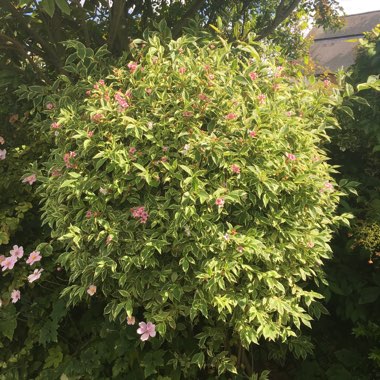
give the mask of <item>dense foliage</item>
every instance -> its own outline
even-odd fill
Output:
[[[19,321],[18,331],[27,331],[26,348],[11,360],[12,346],[4,352],[8,376],[23,362],[33,361],[40,378],[53,378],[64,373],[68,376],[115,377],[135,373],[142,377],[158,373],[174,378],[199,376],[199,366],[211,377],[226,371],[253,374],[250,360],[252,344],[267,340],[284,341],[296,356],[304,356],[309,349],[299,329],[324,309],[316,300],[321,296],[308,288],[307,279],[323,280],[322,259],[329,257],[330,226],[337,219],[333,214],[339,195],[319,142],[326,139],[325,129],[334,125],[329,104],[337,94],[328,82],[305,81],[297,66],[285,65],[281,57],[270,58],[262,46],[260,55],[251,46],[189,35],[176,41],[170,41],[168,30],[161,24],[162,37],[151,35],[147,41],[136,41],[133,60],[104,58],[104,48],[95,53],[78,43],[69,44],[76,49],[68,58],[65,70],[79,78],[74,84],[64,74],[50,87],[35,86],[20,89],[19,95],[34,102],[33,127],[40,130],[43,141],[56,145],[45,166],[42,154],[37,165],[24,174],[43,182],[39,192],[44,197],[44,218],[52,229],[52,242],[31,248],[40,251],[42,258],[30,264],[45,269],[35,283],[54,282],[45,302],[31,289],[25,291],[44,322],[39,334],[35,330],[37,320]],[[4,298],[9,300],[11,289],[19,289],[24,297],[25,265],[22,258],[15,265],[15,272]],[[85,329],[78,331],[70,322],[70,312],[56,296],[63,289],[64,297],[82,316]],[[142,331],[150,341],[140,346],[133,320],[154,322],[156,331]],[[77,302],[91,297],[89,313]],[[115,341],[115,350],[107,353],[109,341]],[[89,365],[76,367],[77,356]],[[20,300],[20,314],[29,307]],[[102,316],[103,309],[111,317],[109,323]],[[13,344],[20,344],[21,336],[17,334]],[[46,351],[37,350],[39,344],[45,345]],[[67,287],[66,272],[72,284]]]

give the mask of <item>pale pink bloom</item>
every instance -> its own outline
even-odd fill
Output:
[[[180,67],[178,71],[179,71],[180,74],[184,74],[186,71],[187,70],[186,67]]]
[[[224,117],[228,120],[233,120],[237,118],[237,115],[234,113],[230,113],[228,114]]]
[[[57,129],[61,128],[60,127],[60,126],[57,122],[53,122],[51,125],[51,128],[56,130]]]
[[[89,131],[88,130],[87,135],[89,138],[93,137],[94,133],[94,131]]]
[[[145,341],[149,339],[149,337],[154,337],[156,336],[156,332],[155,330],[156,326],[152,323],[150,322],[146,323],[144,322],[140,322],[139,324],[139,328],[137,329],[137,333],[141,335],[140,339],[143,341]]]
[[[30,253],[29,257],[26,261],[27,264],[32,265],[36,262],[40,261],[42,258],[39,251],[34,251]]]
[[[211,81],[215,79],[215,75],[213,74],[209,74],[208,77],[209,80]]]
[[[112,242],[113,238],[113,236],[112,235],[108,235],[106,239],[106,245],[108,245]]]
[[[27,184],[32,185],[36,180],[37,179],[35,174],[32,174],[32,175],[25,177],[22,181],[22,183],[29,183]]]
[[[315,242],[310,241],[308,242],[307,243],[307,247],[309,248],[313,248],[315,244],[313,243]]]
[[[90,285],[87,290],[87,293],[91,296],[92,296],[96,293],[97,289],[98,288],[94,285]]]
[[[17,261],[17,257],[11,256],[10,257],[6,257],[1,263],[2,269],[2,271],[8,270],[6,269],[12,270],[14,266]]]
[[[255,131],[251,130],[248,132],[248,133],[250,137],[254,138],[255,136],[256,138],[257,133]]]
[[[92,216],[93,215],[91,210],[89,210],[85,213],[87,214],[85,215],[87,219],[91,218]]]
[[[20,291],[14,289],[11,293],[12,304],[13,303],[19,302],[17,301],[20,300],[21,296]]]
[[[46,108],[47,110],[51,110],[55,107],[53,103],[50,102],[46,104]]]
[[[33,273],[28,276],[28,280],[30,284],[31,283],[37,280],[41,277],[41,274],[44,269],[35,269]]]
[[[105,85],[105,81],[102,79],[97,82],[101,85]]]
[[[215,202],[216,205],[221,208],[222,207],[223,207],[225,202],[223,198],[217,198]]]
[[[149,216],[147,212],[146,211],[144,206],[140,206],[131,209],[132,215],[135,219],[138,219],[140,223],[145,224],[147,221]]]
[[[163,152],[166,152],[170,149],[166,146],[165,146],[162,148]]]
[[[259,94],[258,97],[259,104],[261,104],[261,105],[265,103],[266,99],[266,95],[262,94]]]
[[[0,145],[3,145],[5,143],[5,139],[1,136],[0,137]]]
[[[127,66],[132,74],[133,73],[136,71],[138,64],[135,62],[131,62],[130,63],[129,62]]]
[[[334,189],[333,185],[329,182],[325,182],[324,186],[323,187],[320,191],[322,192],[327,191],[333,191]]]
[[[249,76],[252,80],[256,80],[258,78],[258,74],[255,72],[251,72],[250,71]]]
[[[136,153],[137,149],[135,147],[131,147],[129,150],[129,153],[132,154]]]
[[[16,258],[17,259],[22,257],[24,253],[23,247],[21,246],[14,245],[12,250],[10,252],[11,256]]]
[[[183,114],[184,117],[192,117],[193,116],[193,112],[189,111],[184,111]]]
[[[104,188],[101,187],[99,190],[99,192],[103,195],[107,195],[108,194],[108,190]]]
[[[282,67],[284,66],[278,66],[276,69],[275,77],[277,78],[282,76],[282,72],[284,68]]]
[[[161,159],[161,162],[167,162],[168,161],[168,157],[167,156],[163,156]]]
[[[6,149],[0,149],[0,160],[4,160],[6,157],[6,153],[7,153]]]
[[[146,90],[145,90],[148,95],[150,95],[151,94],[153,90],[150,88],[146,88]]]
[[[93,87],[96,91],[97,90],[99,89],[99,85],[97,83],[93,85]]]
[[[240,167],[238,165],[234,164],[232,164],[231,167],[231,171],[236,174],[239,174],[240,172]]]
[[[209,66],[211,65],[205,65],[204,68],[205,71],[209,71],[211,67]]]
[[[290,117],[293,115],[293,112],[291,111],[287,111],[286,114],[289,118]]]
[[[287,153],[285,154],[287,158],[288,159],[292,161],[295,161],[296,160],[296,156],[295,155],[290,153]]]
[[[241,253],[245,250],[244,249],[242,246],[238,246],[240,247],[237,247],[237,251]]]
[[[91,90],[87,90],[86,93],[87,96],[90,96],[91,94]]]
[[[127,324],[130,325],[134,325],[135,323],[135,317],[133,316],[130,317],[129,315],[127,318]]]
[[[228,233],[227,232],[224,236],[224,239],[227,241],[231,240],[230,239],[230,237]]]
[[[326,88],[330,87],[331,83],[329,79],[325,79],[323,82],[325,88]]]

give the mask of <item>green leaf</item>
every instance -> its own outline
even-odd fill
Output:
[[[194,354],[192,358],[191,363],[196,364],[197,364],[199,368],[202,368],[204,365],[205,357],[203,352],[199,352],[199,353]]]
[[[66,0],[55,0],[55,2],[58,7],[62,12],[63,13],[67,15],[70,15],[71,10]]]
[[[42,0],[41,3],[41,5],[44,11],[51,17],[54,15],[55,9],[55,1],[53,0]]]

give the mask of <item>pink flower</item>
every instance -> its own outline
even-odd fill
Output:
[[[20,300],[21,296],[20,291],[14,289],[11,293],[12,304],[13,303],[19,302],[17,301]]]
[[[288,160],[294,161],[296,160],[296,156],[295,155],[290,153],[287,153],[285,154]]]
[[[128,315],[127,320],[127,324],[130,325],[134,325],[135,323],[135,317],[133,316],[129,317]]]
[[[107,195],[108,194],[108,190],[105,188],[100,187],[99,192],[103,195]]]
[[[5,143],[5,139],[1,136],[0,137],[0,145],[3,145]]]
[[[307,247],[309,248],[313,248],[315,244],[313,243],[315,242],[310,241],[308,242],[307,243]]]
[[[230,235],[227,233],[223,236],[226,241],[229,241],[230,239]]]
[[[90,285],[87,290],[87,293],[91,296],[92,296],[96,293],[97,289],[98,288],[94,285]]]
[[[242,246],[238,246],[240,247],[237,247],[237,251],[241,253],[245,250],[244,249]]]
[[[53,169],[51,175],[53,177],[59,177],[61,174],[60,170],[56,169]]]
[[[53,103],[50,102],[46,104],[46,108],[47,110],[51,110],[55,107]]]
[[[33,273],[28,276],[28,280],[30,284],[31,283],[35,281],[40,278],[41,274],[44,269],[35,269]]]
[[[143,341],[145,341],[149,339],[149,337],[155,337],[156,335],[156,330],[155,332],[156,327],[153,323],[149,322],[148,323],[142,322],[139,323],[139,328],[137,329],[137,333],[141,335],[140,339]]]
[[[131,147],[129,150],[129,154],[130,154],[134,155],[132,154],[136,153],[137,149],[135,147]]]
[[[136,71],[138,64],[135,62],[131,62],[130,63],[129,62],[127,66],[132,74],[133,73]]]
[[[85,213],[87,214],[85,215],[87,219],[91,218],[92,216],[93,215],[91,210],[89,210]]]
[[[30,253],[29,257],[26,261],[27,264],[32,265],[36,262],[40,261],[42,258],[39,251],[34,251]]]
[[[66,167],[69,168],[75,168],[78,166],[75,164],[71,163],[72,159],[76,157],[76,152],[72,151],[68,152],[70,153],[65,153],[64,158],[63,157]]]
[[[84,93],[88,96],[92,95],[91,94],[91,90],[88,90]]]
[[[192,117],[193,116],[193,112],[189,111],[184,111],[183,114],[184,117]]]
[[[36,175],[34,174],[31,175],[26,177],[22,180],[22,183],[29,183],[27,184],[32,185],[36,180]]]
[[[251,79],[252,80],[256,80],[258,78],[258,74],[255,72],[251,72],[250,71],[249,76]]]
[[[330,87],[331,83],[329,79],[325,79],[323,82],[324,88],[326,88]]]
[[[230,113],[228,114],[224,117],[228,120],[233,120],[237,118],[237,115],[234,113]]]
[[[231,171],[236,174],[239,174],[240,172],[240,167],[238,165],[234,164],[232,164],[231,167]]]
[[[133,208],[131,209],[132,215],[135,219],[138,219],[140,223],[145,224],[147,221],[149,216],[147,212],[146,211],[144,206],[138,206],[140,207]]]
[[[104,115],[100,113],[97,113],[95,114],[91,117],[92,121],[96,122],[100,122],[104,117]]]
[[[89,131],[88,130],[87,135],[89,138],[93,137],[94,133],[94,131]]]
[[[209,80],[212,81],[215,79],[215,75],[213,74],[209,74],[208,77]]]
[[[105,85],[105,81],[102,79],[97,82],[101,85]]]
[[[180,74],[184,74],[186,71],[187,70],[186,67],[180,67],[178,71],[179,71]]]
[[[51,125],[51,128],[54,129],[59,129],[60,127],[60,126],[57,122],[53,122]]]
[[[6,149],[1,150],[0,148],[0,160],[4,160],[6,157],[6,153],[7,153]]]
[[[276,69],[275,77],[278,78],[282,76],[282,72],[284,68],[282,67],[284,66],[278,66]]]
[[[220,208],[222,208],[223,207],[225,202],[223,198],[217,198],[215,202],[216,205]]]
[[[145,91],[148,95],[151,95],[152,91],[153,91],[152,88],[146,88]]]
[[[248,132],[248,133],[250,137],[254,138],[255,136],[256,138],[257,133],[255,131],[251,130]]]
[[[106,245],[108,245],[112,242],[113,238],[113,236],[112,235],[108,235],[106,239]]]
[[[128,108],[129,106],[129,105],[124,97],[125,96],[121,93],[119,92],[115,94],[114,97],[118,104],[121,108],[122,109]]]
[[[325,183],[322,189],[321,188],[321,192],[326,191],[333,191],[334,189],[333,185],[329,182],[325,182]]]
[[[210,99],[204,94],[202,93],[198,95],[198,98],[203,101],[207,101]]]
[[[17,259],[22,257],[24,253],[23,247],[22,246],[18,247],[17,245],[14,245],[12,250],[10,252],[11,256],[16,258],[17,261]]]
[[[204,68],[205,71],[209,71],[211,67],[209,66],[211,65],[205,65]]]
[[[261,104],[261,105],[265,103],[266,99],[266,95],[262,94],[259,94],[258,97],[259,104]]]
[[[163,152],[166,152],[170,149],[166,146],[165,146],[162,148]]]
[[[6,269],[12,270],[14,266],[17,261],[17,257],[11,256],[10,257],[6,257],[1,263],[2,269],[2,271],[8,270]]]
[[[293,115],[293,112],[291,111],[287,111],[286,114],[289,118],[290,117]]]

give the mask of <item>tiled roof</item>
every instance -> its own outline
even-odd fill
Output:
[[[317,67],[317,74],[326,70],[335,71],[339,69],[348,67],[354,63],[358,40],[363,37],[363,33],[372,30],[378,24],[380,24],[380,9],[379,11],[369,12],[360,14],[344,16],[345,26],[336,32],[330,31],[325,31],[321,28],[316,28],[312,29],[309,35],[314,38],[314,42],[310,50],[310,54]]]

